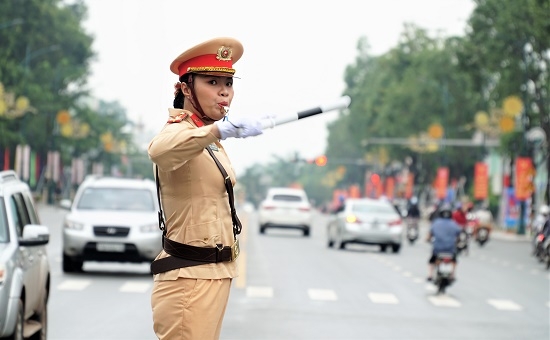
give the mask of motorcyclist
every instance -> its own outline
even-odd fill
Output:
[[[545,239],[547,239],[549,235],[550,231],[547,229],[550,229],[548,226],[545,231],[544,227],[547,225],[550,217],[550,207],[547,205],[542,205],[539,210],[539,213],[536,217],[533,223],[533,235],[534,233],[533,242],[533,255],[537,256],[539,246],[538,245],[538,239],[540,234],[543,234]]]
[[[466,227],[467,223],[467,212],[469,207],[465,204],[458,203],[456,209],[452,213],[452,218],[459,226],[460,227],[464,229]]]
[[[457,250],[456,246],[458,235],[460,234],[461,230],[460,226],[452,219],[452,208],[447,202],[439,208],[439,217],[434,220],[430,228],[427,239],[428,242],[432,242],[433,246],[431,257],[429,259],[429,270],[427,280],[432,282],[433,278],[433,273],[438,253],[451,253],[453,254],[451,279],[455,278],[456,265],[457,261],[456,258]]]
[[[536,235],[541,232],[544,225],[550,216],[550,207],[547,205],[542,205],[539,210],[539,213],[536,217],[533,223],[533,231],[535,235]]]
[[[411,219],[416,219],[420,218],[420,211],[418,205],[418,201],[416,197],[412,197],[410,201],[410,203],[407,210],[407,217]]]
[[[493,217],[491,212],[489,209],[488,204],[487,202],[483,202],[480,207],[476,212],[475,210],[475,219],[476,217],[478,223],[475,226],[475,228],[473,232],[476,237],[477,237],[477,233],[479,229],[483,227],[487,228],[488,232],[490,233],[492,229],[493,225]]]

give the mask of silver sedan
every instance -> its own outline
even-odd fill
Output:
[[[401,247],[403,237],[404,223],[401,216],[398,214],[390,202],[382,199],[359,198],[357,199],[347,199],[342,207],[335,212],[329,220],[327,234],[329,247],[337,246],[337,248],[344,249],[347,243],[355,243],[380,246],[380,250],[384,252],[389,245],[394,253],[398,253]]]

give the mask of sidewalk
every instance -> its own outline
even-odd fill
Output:
[[[506,229],[496,228],[491,231],[491,233],[490,237],[501,240],[511,241],[526,242],[530,242],[532,238],[527,232],[523,235],[519,235],[515,229]]]

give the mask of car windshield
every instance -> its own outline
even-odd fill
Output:
[[[273,200],[276,201],[297,202],[303,201],[301,200],[303,199],[299,196],[284,194],[277,194],[273,196]]]
[[[4,243],[8,242],[9,238],[9,233],[7,219],[6,213],[3,200],[4,199],[0,198],[0,243]]]
[[[357,213],[369,213],[386,214],[390,214],[394,215],[396,213],[393,207],[385,205],[379,205],[367,204],[357,203],[352,205],[352,212]]]
[[[87,188],[82,194],[77,204],[77,209],[88,210],[116,210],[139,211],[154,211],[155,209],[153,196],[150,190],[142,189],[117,188]]]

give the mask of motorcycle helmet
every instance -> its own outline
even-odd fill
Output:
[[[547,215],[549,215],[550,213],[550,207],[547,205],[542,205],[540,208],[540,214]]]
[[[450,204],[448,203],[443,203],[439,209],[439,215],[441,218],[445,218],[448,219],[452,217],[452,208]]]

